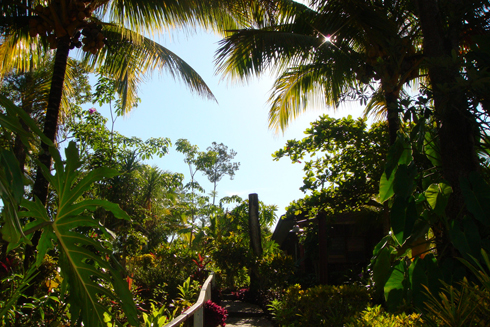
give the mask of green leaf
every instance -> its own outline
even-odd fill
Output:
[[[378,198],[379,202],[383,203],[384,202],[393,196],[394,194],[393,185],[394,187],[395,174],[392,173],[389,179],[387,179],[386,174],[387,173],[383,173],[382,178],[381,176],[379,191]]]
[[[452,242],[457,250],[467,259],[471,259],[471,256],[478,257],[482,244],[481,239],[478,228],[472,219],[466,217],[461,221],[452,221],[449,230],[449,235]]]
[[[391,270],[391,273],[384,287],[385,298],[389,311],[393,312],[397,310],[402,303],[406,289],[406,284],[409,282],[406,277],[407,268],[404,260],[400,260]]]
[[[52,150],[56,174],[46,176],[51,182],[57,196],[56,200],[58,209],[51,218],[45,207],[37,200],[33,202],[25,200],[21,204],[27,211],[22,212],[22,216],[35,219],[25,228],[35,228],[44,224],[50,224],[43,228],[43,233],[40,240],[38,260],[52,247],[55,240],[60,254],[61,275],[66,279],[71,301],[70,305],[71,319],[74,324],[80,316],[85,326],[106,327],[105,316],[110,314],[105,306],[100,303],[100,296],[105,296],[113,300],[118,300],[121,304],[131,325],[139,325],[135,306],[130,292],[126,283],[122,278],[122,272],[114,267],[110,262],[111,253],[100,241],[90,237],[85,233],[80,231],[78,227],[87,226],[105,232],[99,221],[86,214],[87,211],[93,210],[98,206],[112,212],[116,218],[129,219],[128,215],[115,204],[102,200],[83,200],[82,196],[91,186],[94,182],[106,177],[111,177],[115,175],[114,170],[103,168],[94,170],[86,175],[79,171],[80,161],[75,144],[71,142],[66,150],[66,163],[64,164],[58,152]],[[116,294],[111,291],[110,284],[113,284]],[[42,170],[48,175],[48,169]]]
[[[465,201],[468,211],[472,213],[474,217],[486,226],[490,226],[490,187],[485,181],[478,173],[474,172],[469,174],[469,178],[461,178],[460,183],[461,188]]]
[[[390,214],[391,228],[399,246],[403,243],[404,239],[404,235],[406,216],[406,208],[407,204],[405,199],[402,197],[396,196],[392,206]]]
[[[416,207],[415,199],[412,197],[405,199],[396,195],[391,211],[390,216],[392,230],[395,237],[399,244],[402,245],[412,233],[415,223],[419,217]]]
[[[386,241],[388,238],[384,238],[384,244],[379,251],[377,256],[374,260],[373,269],[373,279],[375,283],[376,289],[375,287],[376,292],[383,292],[384,287],[384,286],[389,278],[391,273],[391,264],[390,260],[391,254],[391,250]],[[379,296],[382,296],[383,293],[380,293]],[[380,242],[378,245],[382,244]]]
[[[441,166],[441,162],[442,162],[440,155],[440,151],[439,146],[430,133],[426,133],[425,135],[424,142],[424,150],[425,154],[427,157],[435,167],[437,167]]]
[[[431,184],[428,188],[424,193],[427,201],[432,209],[440,216],[444,216],[446,206],[449,200],[449,198],[452,192],[452,188],[448,185],[444,183],[440,183],[438,184]]]
[[[408,166],[404,164],[399,165],[397,169],[395,174],[395,178],[393,184],[393,190],[395,194],[401,196],[405,198],[409,197],[412,193],[414,188],[414,180],[417,173],[416,167],[413,163]]]
[[[399,135],[396,140],[394,144],[389,149],[387,157],[385,170],[386,176],[391,177],[392,172],[395,171],[398,165],[409,165],[412,160],[411,150],[410,149],[410,145],[405,138]]]
[[[3,205],[2,216],[4,223],[1,229],[2,238],[9,243],[13,244],[17,244],[22,238],[26,243],[31,244],[24,234],[18,216],[18,206],[24,194],[24,186],[22,173],[19,167],[19,164],[14,155],[11,151],[4,150],[0,152],[0,195]]]
[[[425,292],[425,286],[431,291],[437,292],[437,288],[440,283],[438,281],[438,275],[437,270],[439,269],[437,266],[437,261],[433,255],[426,255],[423,259],[419,257],[415,259],[413,263],[409,266],[409,272],[410,284],[412,288],[413,300],[415,307],[420,309],[424,309],[424,303],[427,299]]]
[[[54,145],[42,132],[35,121],[21,108],[17,106],[10,100],[4,96],[0,94],[0,105],[4,107],[8,115],[0,114],[0,125],[9,130],[19,135],[22,141],[27,148],[30,149],[31,145],[28,139],[34,139],[34,134],[39,137],[46,144],[50,146]],[[17,117],[20,117],[23,121],[29,128],[33,132],[31,133],[27,132],[21,125]]]

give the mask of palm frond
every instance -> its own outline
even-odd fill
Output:
[[[336,108],[338,103],[346,92],[350,89],[356,88],[358,83],[355,78],[354,69],[356,61],[342,52],[332,49],[335,51],[324,51],[317,54],[323,60],[315,60],[313,64],[296,66],[291,68],[279,77],[274,84],[269,101],[271,108],[269,112],[269,127],[271,128],[284,130],[290,121],[294,120],[299,114],[305,111],[309,107],[313,107],[326,108],[331,107]]]
[[[290,66],[296,66],[303,62],[308,62],[311,57],[310,50],[322,44],[323,40],[319,37],[299,34],[289,32],[287,26],[281,26],[281,28],[248,29],[237,31],[232,35],[220,41],[215,62],[217,66],[217,72],[228,75],[233,79],[243,79],[269,71],[280,72]]]
[[[104,34],[109,40],[107,46],[103,47],[96,55],[84,53],[84,59],[90,69],[94,70],[103,69],[101,71],[117,81],[118,92],[122,98],[122,102],[123,114],[128,112],[136,105],[137,97],[138,85],[151,75],[156,70],[166,72],[175,79],[181,80],[190,90],[208,99],[215,100],[214,96],[209,88],[199,74],[181,58],[171,51],[148,38],[142,36],[123,28],[112,26],[104,26]]]
[[[223,32],[229,29],[235,29],[243,24],[240,13],[237,6],[226,0],[129,0],[116,0],[111,1],[104,5],[104,12],[108,14],[109,20],[121,25],[136,32],[141,33],[145,32],[150,33],[177,28],[195,29],[196,27],[200,27],[219,32]]]
[[[4,36],[1,44],[0,45],[0,81],[3,76],[12,72],[13,70],[20,73],[27,72],[37,68],[41,61],[42,63],[46,48],[41,44],[33,41],[33,39],[21,30],[16,33]]]

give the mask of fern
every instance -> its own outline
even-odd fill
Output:
[[[99,168],[85,174],[79,170],[81,163],[75,143],[71,142],[65,151],[66,161],[64,164],[59,153],[55,148],[49,149],[54,159],[55,175],[52,175],[46,167],[42,167],[44,174],[55,192],[56,196],[56,203],[54,212],[48,211],[37,198],[35,201],[23,200],[20,205],[27,210],[20,212],[18,216],[34,219],[24,227],[24,231],[42,229],[42,233],[37,249],[36,265],[39,265],[47,251],[56,246],[60,253],[60,265],[62,277],[67,281],[70,298],[71,319],[74,325],[80,318],[86,326],[97,327],[106,325],[107,308],[100,303],[100,297],[104,296],[120,303],[131,325],[139,325],[136,308],[126,283],[122,278],[116,262],[112,257],[112,252],[99,241],[89,237],[85,231],[89,228],[100,231],[105,234],[110,234],[89,213],[97,207],[101,207],[113,213],[116,218],[129,220],[129,216],[116,204],[103,200],[84,200],[81,195],[87,192],[93,183],[103,178],[109,178],[117,175],[117,171],[107,168]],[[115,293],[111,291],[110,284],[114,289]]]

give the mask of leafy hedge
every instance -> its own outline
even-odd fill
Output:
[[[370,300],[370,296],[367,289],[359,286],[346,285],[340,286],[322,285],[304,290],[302,290],[300,285],[295,285],[288,288],[282,298],[278,300],[273,300],[269,306],[275,319],[279,326],[295,327],[306,326],[342,326],[347,322],[357,313],[366,308]]]

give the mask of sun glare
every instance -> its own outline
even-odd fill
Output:
[[[331,35],[325,35],[321,34],[321,38],[323,42],[322,41],[322,45],[326,43],[330,43],[331,45],[332,41]]]

